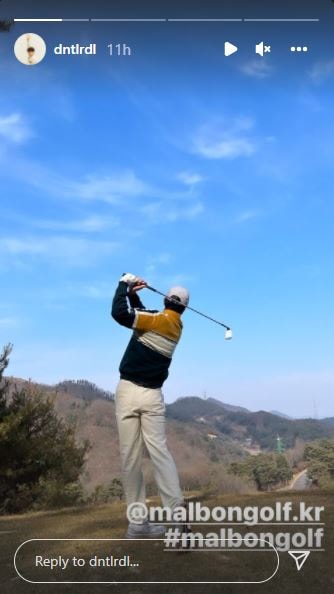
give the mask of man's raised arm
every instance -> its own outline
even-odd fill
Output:
[[[135,310],[138,308],[145,309],[137,293],[137,291],[145,287],[146,283],[141,279],[130,273],[126,273],[121,277],[112,302],[111,316],[120,324],[129,328],[133,328],[134,321],[136,316]]]

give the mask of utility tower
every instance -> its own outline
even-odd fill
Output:
[[[282,454],[284,450],[284,446],[281,438],[278,434],[277,436],[276,451],[278,454]]]

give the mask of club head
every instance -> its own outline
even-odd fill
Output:
[[[225,333],[225,340],[231,340],[232,338],[232,331],[231,329],[227,329]]]

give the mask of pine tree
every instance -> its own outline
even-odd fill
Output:
[[[321,439],[309,444],[305,447],[305,460],[307,461],[308,475],[315,485],[323,486],[329,482],[333,484],[334,478],[334,439]]]
[[[33,508],[72,504],[81,498],[79,478],[85,461],[85,454],[88,448],[88,442],[78,446],[75,437],[75,429],[57,416],[52,398],[46,396],[31,383],[26,383],[20,388],[16,388],[8,399],[8,382],[4,382],[2,376],[7,364],[12,345],[7,345],[0,359],[0,374],[1,386],[0,405],[1,409],[0,418],[0,512],[7,513],[22,511]]]
[[[3,374],[9,363],[9,356],[12,350],[12,346],[13,345],[9,344],[4,347],[2,354],[0,356],[0,423],[6,411],[6,400],[9,386],[8,381],[3,379]]]

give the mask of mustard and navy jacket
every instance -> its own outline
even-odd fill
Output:
[[[121,280],[116,290],[112,304],[111,316],[120,324],[134,330],[131,338],[121,361],[119,369],[121,378],[149,388],[160,388],[168,376],[168,371],[175,348],[180,338],[182,330],[182,324],[179,313],[169,309],[164,309],[163,311],[147,310],[143,305],[137,293],[128,295],[128,284]]]

